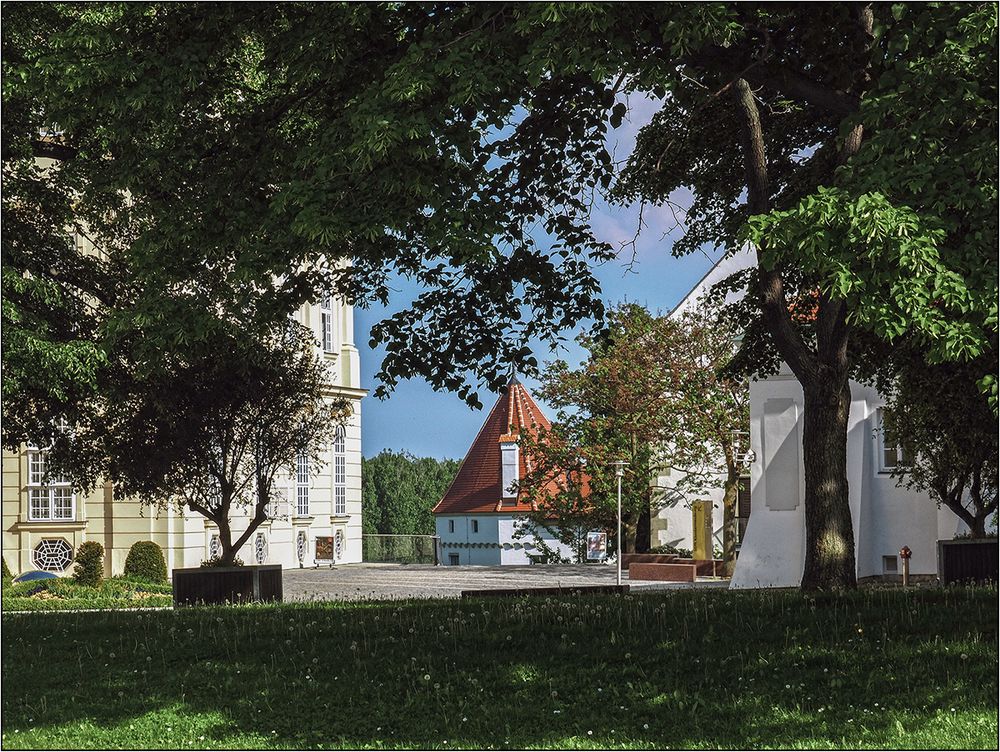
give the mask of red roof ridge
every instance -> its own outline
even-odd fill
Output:
[[[432,510],[434,514],[504,512],[527,512],[533,510],[533,505],[519,498],[505,501],[501,487],[501,444],[519,440],[524,430],[537,431],[539,427],[549,427],[549,422],[524,386],[513,377],[511,382],[491,410],[462,462],[454,479],[445,494]],[[531,464],[525,452],[519,452],[519,477],[524,478],[530,470]]]

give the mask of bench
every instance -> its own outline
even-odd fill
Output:
[[[695,582],[698,568],[695,564],[671,563],[645,563],[633,562],[629,569],[629,580],[636,580],[682,582]]]
[[[548,563],[548,556],[545,554],[526,554],[530,564],[544,564]]]

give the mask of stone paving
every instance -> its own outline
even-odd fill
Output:
[[[287,570],[283,571],[284,600],[324,600],[456,598],[465,590],[547,587],[568,587],[586,585],[613,585],[616,573],[614,566],[586,565],[479,566],[447,566],[380,564],[351,564],[330,568]],[[711,588],[726,587],[729,581],[702,579],[694,583],[630,582],[625,571],[622,582],[632,585],[632,591],[663,590],[707,587]]]

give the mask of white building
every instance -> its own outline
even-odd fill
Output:
[[[739,505],[740,549],[731,588],[796,587],[801,583],[805,553],[804,470],[802,459],[803,396],[801,386],[784,363],[778,374],[750,384],[751,421],[748,427],[754,459]],[[904,545],[911,549],[910,574],[933,576],[937,571],[937,540],[966,531],[965,525],[947,508],[939,509],[928,494],[900,488],[890,472],[902,458],[900,448],[884,445],[880,419],[884,401],[874,388],[851,381],[852,399],[848,431],[848,477],[858,579],[895,575],[902,571],[898,552]],[[661,510],[652,521],[652,544],[693,549],[694,516],[688,506],[680,504]],[[719,261],[670,314],[676,315],[693,305],[716,283],[757,263],[754,251],[746,250]],[[718,490],[702,495],[713,504],[715,514],[711,522],[716,542],[721,546],[723,477],[720,473]],[[669,490],[681,478],[677,472],[658,477],[656,486]]]
[[[160,510],[142,506],[138,502],[114,500],[110,482],[87,494],[81,494],[59,478],[44,478],[45,452],[23,446],[20,452],[4,452],[2,462],[2,493],[3,557],[14,574],[38,568],[69,575],[75,553],[80,544],[91,539],[105,547],[105,574],[120,575],[132,543],[152,540],[162,547],[168,569],[196,566],[220,551],[216,525],[196,513],[171,507]],[[304,461],[293,476],[278,480],[287,500],[272,510],[272,517],[261,525],[237,555],[247,564],[280,564],[287,568],[315,565],[320,554],[320,563],[341,562],[361,562],[361,400],[367,392],[360,388],[359,354],[353,342],[353,310],[349,305],[328,297],[319,304],[304,304],[294,318],[313,330],[331,374],[328,396],[349,398],[354,415],[328,450],[324,470],[312,474]],[[232,517],[234,540],[245,529],[248,516],[236,508]]]
[[[531,563],[531,557],[541,553],[532,536],[517,537],[515,533],[519,523],[534,508],[517,494],[514,485],[530,470],[529,461],[519,449],[521,432],[533,432],[539,427],[548,428],[550,424],[526,389],[516,378],[512,378],[506,390],[492,409],[464,459],[453,482],[434,510],[437,534],[440,540],[441,562],[446,565],[521,565]],[[538,534],[545,546],[567,558],[574,553],[543,529]]]
[[[698,558],[712,558],[713,548],[722,549],[723,527],[723,503],[725,476],[723,462],[720,456],[720,471],[716,486],[698,494],[698,499],[681,499],[674,490],[686,474],[681,471],[668,469],[655,477],[655,498],[665,499],[667,504],[651,517],[650,534],[652,547],[669,546],[694,552],[698,543],[694,528],[704,525],[711,531],[710,539]],[[713,266],[667,316],[678,317],[697,305],[713,286],[739,271],[756,265],[756,253],[750,249],[723,258]],[[738,507],[738,528],[741,539],[746,526],[750,510],[749,476],[742,481]],[[727,302],[738,296],[731,294]],[[697,508],[699,501],[703,508]]]
[[[778,375],[751,384],[751,445],[757,457],[751,468],[752,510],[731,584],[731,588],[796,587],[801,583],[805,557],[804,470],[802,461],[803,395],[801,386],[784,363]],[[848,428],[847,459],[850,505],[855,541],[856,571],[858,579],[896,575],[902,571],[898,554],[903,545],[911,548],[910,575],[935,575],[937,571],[937,539],[950,539],[967,528],[948,508],[938,508],[928,494],[900,488],[890,472],[903,459],[900,447],[885,446],[880,417],[884,402],[875,389],[850,381],[851,399]]]

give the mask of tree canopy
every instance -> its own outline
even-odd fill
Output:
[[[124,357],[156,365],[158,352],[210,342],[218,306],[242,317],[248,330],[266,326],[327,286],[361,305],[387,297],[394,272],[418,281],[425,289],[412,305],[373,328],[372,343],[386,345],[380,394],[405,377],[420,376],[477,404],[476,386],[500,387],[509,366],[532,373],[531,341],[557,342],[563,331],[603,312],[590,266],[613,251],[595,238],[587,220],[596,191],[609,191],[623,201],[671,201],[682,188],[694,195],[675,252],[756,245],[762,265],[740,281],[752,292],[742,312],[745,372],[766,372],[783,358],[804,385],[807,532],[806,585],[853,585],[853,542],[846,495],[846,383],[861,353],[856,333],[870,331],[887,341],[914,336],[929,359],[990,363],[976,380],[996,396],[997,268],[995,263],[997,175],[996,6],[971,4],[783,5],[757,4],[105,4],[4,6],[4,217],[17,232],[4,240],[4,325],[17,349],[4,384],[5,405],[67,403],[94,386],[101,364]],[[662,104],[621,173],[606,148],[606,134],[627,116],[632,95]],[[60,234],[77,221],[104,251],[102,263],[84,262]],[[105,294],[115,313],[76,327],[74,310]],[[43,176],[33,165],[39,154],[57,160]],[[796,320],[788,305],[815,311]],[[192,293],[212,305],[191,305]]]
[[[419,458],[407,453],[398,453],[384,450],[375,457],[362,459],[362,523],[365,534],[416,535],[435,535],[435,521],[431,510],[441,499],[457,473],[459,461],[450,459]]]

